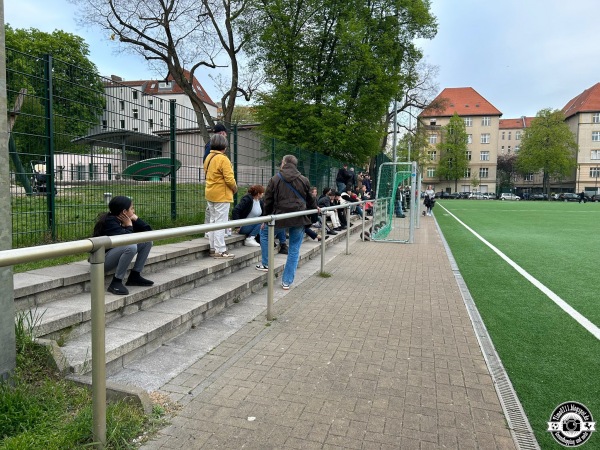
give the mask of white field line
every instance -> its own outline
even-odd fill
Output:
[[[581,325],[596,338],[600,340],[600,329],[584,316],[572,307],[557,295],[502,252],[476,232],[443,206],[439,205],[443,209],[458,222],[511,266],[520,274],[549,298],[558,306]]]

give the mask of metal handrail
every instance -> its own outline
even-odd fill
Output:
[[[91,304],[92,366],[92,403],[93,437],[99,449],[104,449],[106,444],[106,382],[105,339],[105,315],[104,266],[106,249],[151,241],[197,234],[217,230],[261,223],[267,223],[269,227],[268,238],[268,267],[267,320],[272,321],[274,273],[274,229],[276,220],[298,217],[321,213],[322,227],[321,252],[321,273],[324,269],[325,241],[325,215],[327,211],[345,208],[349,211],[350,207],[370,202],[375,203],[379,199],[374,199],[310,210],[216,223],[181,227],[112,236],[103,236],[69,242],[6,250],[0,251],[0,267],[58,257],[90,252]],[[346,238],[346,255],[349,249],[349,229]],[[363,237],[364,241],[365,214],[363,213],[362,219]]]

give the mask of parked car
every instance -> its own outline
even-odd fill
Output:
[[[547,200],[548,198],[547,194],[543,194],[539,193],[538,194],[534,194],[530,195],[529,199],[532,200]]]
[[[559,200],[562,201],[568,202],[569,201],[573,202],[575,201],[579,202],[580,198],[579,194],[573,193],[563,193],[559,195]],[[587,201],[585,197],[584,196],[584,201]]]
[[[435,198],[438,199],[449,199],[451,194],[445,191],[441,191],[436,193],[435,194]]]
[[[489,195],[487,193],[475,192],[471,192],[468,198],[471,199],[483,199],[487,200],[489,199]]]
[[[458,198],[463,199],[468,199],[471,192],[467,191],[465,192],[460,192]]]
[[[599,202],[600,200],[600,194],[595,194],[590,197],[590,201],[595,202]]]
[[[460,193],[456,192],[452,193],[451,193],[449,197],[451,199],[457,199],[461,198]]]
[[[512,193],[502,193],[499,198],[501,199],[499,200],[513,200],[518,201],[522,199],[518,196]]]

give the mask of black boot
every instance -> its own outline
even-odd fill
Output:
[[[280,245],[279,254],[283,254],[287,255],[288,253],[288,245],[284,243]]]
[[[140,273],[132,270],[126,284],[128,286],[151,286],[155,283],[153,281],[143,278]]]
[[[122,279],[117,278],[113,276],[113,279],[108,287],[107,291],[112,293],[116,295],[128,295],[129,293],[128,289],[122,284]]]

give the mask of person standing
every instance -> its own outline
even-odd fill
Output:
[[[227,138],[227,128],[221,123],[217,123],[213,129],[213,133],[221,135]],[[205,146],[203,158],[203,163],[210,153],[211,148],[210,143],[210,138]],[[207,203],[205,210],[205,219],[204,223],[210,223],[210,213],[209,208]],[[214,247],[210,247],[210,251],[209,252],[210,256],[214,255],[215,251]],[[210,231],[204,234],[210,241]]]
[[[229,215],[229,208],[233,200],[233,196],[237,191],[237,185],[230,160],[225,154],[228,144],[227,139],[220,134],[216,134],[211,137],[210,144],[210,153],[204,161],[204,168],[206,180],[205,196],[208,204],[210,219],[210,223],[218,223],[227,222]],[[210,232],[209,237],[209,242],[210,248],[214,248],[215,252],[212,256],[216,258],[234,258],[233,254],[227,252],[225,241],[225,230],[221,229]]]
[[[315,198],[310,193],[311,188],[308,179],[297,170],[298,159],[292,155],[285,155],[282,161],[279,173],[270,179],[264,195],[264,215],[278,214],[317,209]],[[299,250],[304,237],[305,227],[310,224],[309,215],[278,220],[275,225],[275,232],[281,228],[286,228],[289,234],[288,254],[282,277],[282,286],[283,290],[289,290],[294,280],[299,258]],[[264,223],[261,228],[261,237],[260,241],[262,253],[261,264],[257,265],[256,269],[262,271],[268,271],[268,228]]]
[[[338,191],[342,192],[346,191],[346,187],[348,183],[350,183],[353,178],[353,174],[348,171],[348,164],[343,164],[343,167],[339,169],[336,178],[336,183]]]
[[[141,276],[141,274],[153,244],[149,241],[144,243],[133,244],[111,248],[106,251],[104,267],[105,271],[116,270],[112,280],[107,290],[116,295],[126,295],[130,293],[123,284],[123,280],[130,264],[136,255],[136,260],[127,281],[126,286],[152,286],[154,282]],[[93,237],[104,236],[113,236],[153,230],[150,226],[136,215],[133,202],[128,196],[114,196],[108,204],[109,211],[99,214],[93,232]]]
[[[583,190],[579,195],[579,203],[584,203],[586,202],[585,193]]]
[[[435,199],[435,192],[430,184],[428,186],[425,192],[425,198],[424,203],[426,207],[426,215],[428,216],[432,216],[432,208],[434,207]]]

